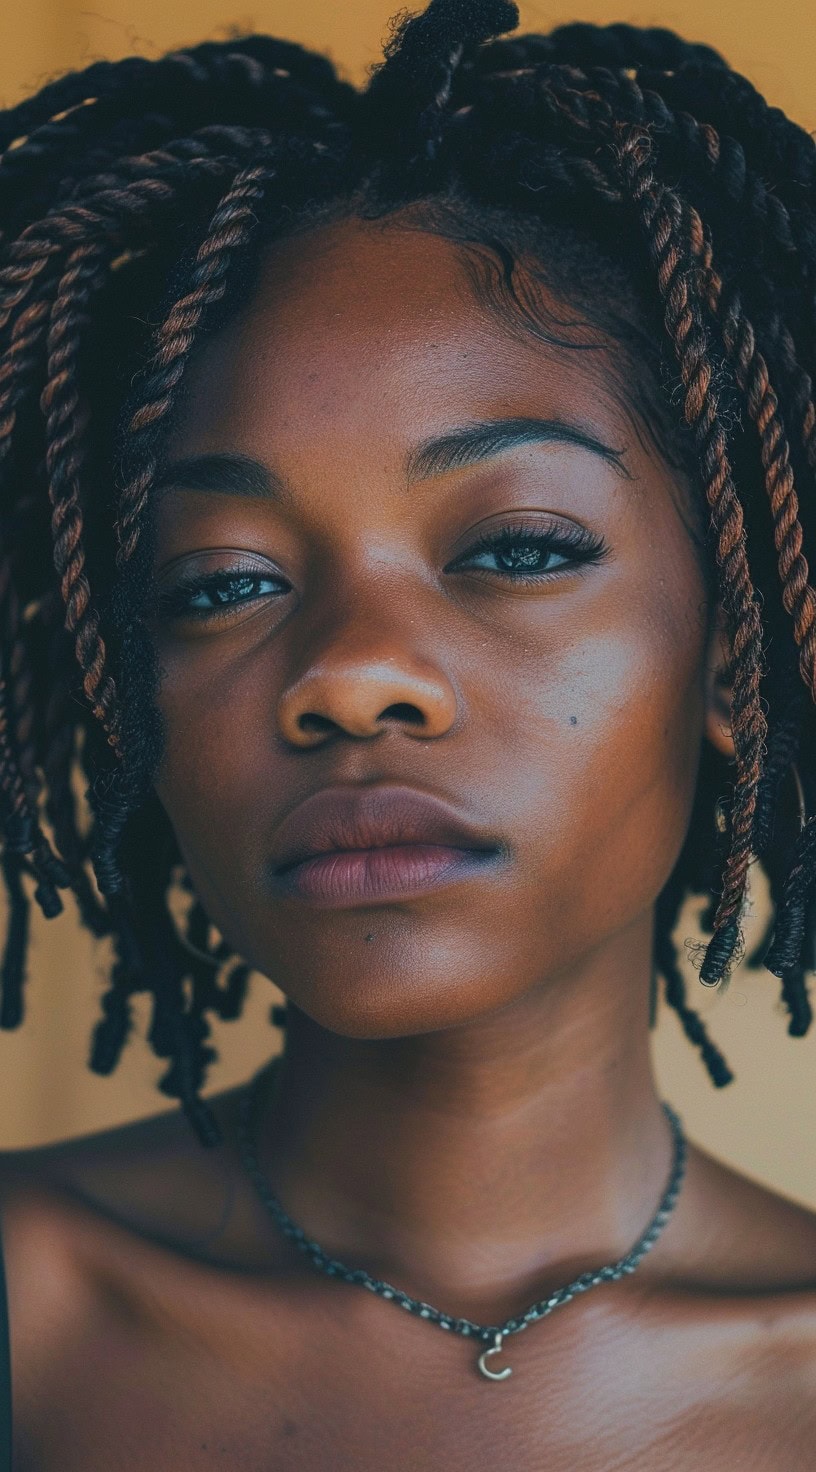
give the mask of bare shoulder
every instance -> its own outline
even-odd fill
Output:
[[[700,1262],[722,1290],[762,1294],[787,1293],[816,1294],[816,1211],[720,1160],[696,1144],[690,1148],[689,1190],[698,1225]]]
[[[54,1427],[92,1392],[86,1382],[100,1375],[100,1366],[84,1373],[101,1356],[121,1365],[137,1346],[154,1342],[157,1326],[151,1319],[153,1300],[172,1301],[175,1283],[184,1280],[185,1262],[194,1270],[197,1250],[218,1237],[229,1215],[227,1148],[203,1149],[179,1110],[175,1108],[133,1123],[45,1147],[0,1152],[0,1226],[9,1311],[16,1462],[21,1468],[59,1465],[43,1442],[43,1407],[48,1407],[47,1423]],[[232,1092],[218,1102],[228,1116]]]
[[[97,1320],[94,1290],[78,1240],[72,1233],[58,1193],[50,1189],[46,1176],[30,1166],[27,1150],[0,1154],[0,1216],[10,1337],[15,1468],[32,1469],[40,1465],[35,1426],[44,1406],[50,1418],[58,1399],[57,1385],[62,1366],[74,1362],[78,1343],[94,1334]]]
[[[176,1120],[166,1114],[135,1123],[52,1145],[0,1152],[0,1221],[17,1362],[29,1362],[28,1326],[38,1321],[57,1331],[59,1315],[76,1324],[92,1278],[87,1267],[105,1232],[105,1222],[149,1212],[149,1193],[145,1195],[145,1182],[150,1176],[149,1161],[158,1162],[182,1146]]]
[[[125,1261],[121,1244],[142,1242],[193,1255],[224,1227],[234,1174],[229,1125],[237,1091],[232,1089],[215,1100],[216,1112],[227,1127],[227,1142],[209,1150],[200,1145],[178,1107],[121,1126],[47,1146],[0,1152],[0,1220],[11,1311],[16,1310],[17,1347],[28,1323],[54,1321],[61,1315],[75,1324],[79,1313],[99,1292],[100,1269],[115,1253]],[[135,1272],[140,1254],[131,1252]]]
[[[206,1234],[223,1205],[225,1179],[233,1167],[232,1126],[239,1089],[232,1089],[209,1101],[226,1134],[225,1143],[208,1150],[199,1143],[177,1105],[142,1119],[94,1133],[35,1148],[0,1152],[0,1213],[14,1215],[24,1201],[56,1217],[80,1206],[122,1226],[182,1241]]]
[[[733,1336],[735,1381],[752,1385],[751,1396],[780,1415],[793,1415],[797,1423],[807,1423],[809,1436],[816,1435],[816,1212],[721,1161],[694,1144],[690,1150],[689,1183],[698,1231],[691,1300],[703,1320],[708,1312],[717,1317],[727,1339]]]

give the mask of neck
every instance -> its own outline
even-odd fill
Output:
[[[546,981],[500,1013],[438,1033],[384,1040],[351,1039],[328,1032],[293,1008],[281,1067],[261,1096],[257,1140],[261,1167],[289,1215],[329,1253],[451,1311],[493,1321],[583,1272],[627,1254],[656,1210],[671,1171],[674,1146],[652,1074],[648,1025],[651,932],[648,925],[639,933],[627,932],[590,963]]]

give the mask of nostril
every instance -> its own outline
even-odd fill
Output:
[[[330,719],[321,715],[307,712],[298,717],[297,724],[299,729],[305,732],[323,734],[336,727],[336,723]]]
[[[397,703],[386,708],[382,714],[382,718],[391,717],[414,724],[423,724],[425,718],[415,705],[408,703]]]
[[[420,728],[426,724],[426,718],[416,705],[405,702],[392,704],[386,708],[371,722],[365,722],[365,730],[361,724],[331,718],[314,711],[303,712],[297,719],[297,728],[300,733],[307,735],[327,736],[344,730],[347,734],[366,735],[375,735],[382,722],[398,722]]]

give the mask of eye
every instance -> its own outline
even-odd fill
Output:
[[[158,606],[161,617],[172,619],[184,618],[206,620],[228,617],[233,609],[246,606],[270,594],[285,592],[289,588],[283,579],[260,571],[254,564],[241,564],[207,574],[191,573],[182,577],[170,588],[159,593]]]
[[[492,559],[496,565],[492,568],[484,566],[480,569],[525,585],[550,580],[554,574],[584,564],[601,561],[608,551],[607,544],[584,528],[576,526],[543,529],[539,523],[520,523],[506,527],[498,532],[486,533],[451,566],[458,568],[473,562],[475,558]]]

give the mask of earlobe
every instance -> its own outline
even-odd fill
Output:
[[[706,654],[705,685],[705,736],[717,751],[731,760],[736,756],[730,722],[731,681],[728,674],[730,646],[726,632],[725,617],[721,605],[718,606]]]

